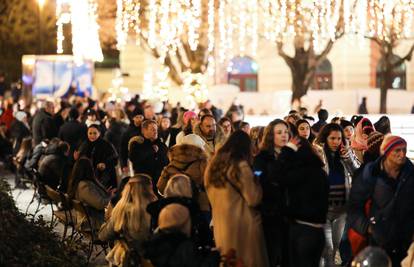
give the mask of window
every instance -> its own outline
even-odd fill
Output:
[[[258,74],[257,76],[258,67],[257,63],[249,57],[236,57],[231,60],[227,69],[228,73],[228,83],[235,85],[239,87],[241,91],[252,92],[256,92],[258,89]]]
[[[332,66],[329,60],[325,59],[316,69],[313,82],[311,86],[312,89],[317,90],[328,90],[333,89],[332,74]]]
[[[392,74],[392,88],[389,89],[406,89],[406,67],[405,63],[402,63],[402,64],[394,68]],[[384,60],[385,59],[381,58],[378,63],[376,71],[376,87],[380,89],[382,80],[381,73],[383,70],[384,64]],[[394,63],[399,60],[402,59],[396,55],[392,55],[392,62]]]

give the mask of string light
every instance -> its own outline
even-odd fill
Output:
[[[361,39],[366,36],[378,38],[380,40],[387,42],[391,42],[399,39],[412,37],[414,8],[414,0],[369,0],[367,1],[358,1],[356,5],[357,10],[356,15],[353,21],[354,24],[352,28],[358,35]]]
[[[57,20],[56,24],[57,28],[57,53],[60,54],[64,52],[63,47],[63,42],[65,38],[63,32],[63,25],[70,23],[72,24],[72,43],[73,49],[72,49],[75,60],[78,64],[84,60],[103,61],[103,56],[100,44],[99,35],[99,27],[97,21],[97,3],[93,0],[56,0],[56,16]]]

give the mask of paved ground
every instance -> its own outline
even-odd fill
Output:
[[[37,207],[38,202],[36,198],[33,203],[29,206],[29,204],[33,196],[34,191],[33,188],[23,189],[15,189],[14,177],[11,173],[0,170],[1,177],[6,177],[8,182],[12,189],[12,195],[15,201],[18,208],[22,213],[26,213],[27,206],[29,208],[27,214],[34,214]],[[50,222],[52,213],[50,205],[41,204],[40,209],[36,216],[43,216],[44,220]],[[89,266],[93,266],[97,267],[104,266],[108,266],[103,254],[98,257],[98,258],[91,262]],[[58,223],[55,228],[55,231],[61,235],[63,234],[63,230],[64,228],[62,224]],[[94,255],[91,257],[94,258]]]

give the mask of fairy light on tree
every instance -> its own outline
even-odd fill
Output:
[[[144,0],[117,0],[118,7],[116,25],[118,40],[118,47],[122,49],[127,42],[128,37],[134,39],[150,51],[159,61],[163,65],[169,69],[169,76],[174,83],[179,86],[185,86],[191,76],[193,80],[192,84],[202,81],[207,83],[208,77],[200,80],[199,75],[214,75],[215,67],[215,55],[219,55],[219,61],[222,63],[229,59],[235,54],[249,54],[254,57],[258,41],[258,11],[257,0]],[[137,6],[139,6],[138,16],[130,15],[137,12]],[[194,88],[202,88],[207,87],[203,85]]]
[[[76,62],[80,62],[83,60],[103,61],[103,56],[99,38],[99,27],[97,21],[97,4],[95,0],[57,0],[56,5],[56,14],[57,20],[56,24],[57,28],[57,53],[61,55],[64,51],[63,46],[63,42],[65,38],[63,32],[63,25],[70,23],[72,24],[72,51]]]
[[[262,20],[263,35],[267,39],[277,44],[278,53],[284,60],[291,71],[292,79],[292,104],[300,104],[301,97],[305,95],[313,80],[317,68],[327,56],[331,50],[335,41],[343,36],[346,32],[350,30],[351,10],[350,4],[355,1],[345,0],[326,0],[322,1],[316,0],[311,1],[291,0],[279,0],[275,1],[267,0],[262,0],[260,4]],[[286,44],[293,41],[294,52],[293,56],[288,55],[285,51]]]
[[[406,61],[410,61],[414,50],[414,42],[410,47],[407,53],[402,57],[395,58],[396,48],[405,40],[409,40],[413,38],[414,24],[413,25],[414,7],[414,0],[370,0],[366,1],[361,1],[357,2],[357,9],[354,28],[356,33],[363,38],[368,38],[377,44],[382,58],[380,69],[380,113],[386,113],[387,95],[388,89],[393,88],[392,84],[394,79],[394,70],[400,66]]]

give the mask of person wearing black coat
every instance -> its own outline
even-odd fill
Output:
[[[189,210],[183,205],[174,203],[166,206],[160,212],[158,221],[159,227],[156,232],[143,246],[143,254],[145,258],[150,260],[155,267],[218,267],[220,262],[220,253],[217,251],[212,251],[207,248],[198,248],[194,242],[191,235],[191,219]]]
[[[287,205],[285,214],[289,219],[289,266],[293,267],[300,266],[318,267],[325,243],[324,230],[324,225],[326,221],[328,209],[328,197],[329,187],[326,173],[323,168],[323,164],[319,157],[313,150],[310,143],[304,138],[295,137],[282,150],[279,157],[280,162],[283,167],[281,175],[276,175],[275,179],[279,184],[285,188],[288,193]]]
[[[63,192],[66,192],[68,184],[68,178],[70,171],[70,163],[68,158],[69,150],[69,146],[65,141],[61,141],[56,145],[50,145],[45,149],[44,156],[40,162],[39,167],[39,172],[42,182],[54,189],[58,189]]]
[[[29,127],[27,123],[27,115],[24,111],[20,111],[15,114],[15,121],[14,119],[9,130],[9,137],[12,139],[13,143],[13,155],[16,155],[20,148],[23,138],[28,137],[32,134],[31,133]]]
[[[101,137],[99,132],[100,128],[98,125],[93,124],[88,127],[87,132],[88,136],[87,140],[81,145],[76,156],[75,159],[82,156],[85,156],[91,160],[94,168],[95,174],[98,180],[107,188],[117,188],[117,179],[115,167],[117,163],[118,159],[118,155],[114,147],[110,143],[106,141]]]
[[[125,122],[119,121],[115,119],[111,119],[109,128],[108,129],[105,133],[104,139],[109,142],[114,146],[117,151],[119,155],[121,151],[121,146],[122,138],[123,134],[127,131],[128,126]]]
[[[39,144],[42,140],[46,139],[50,139],[57,136],[58,132],[55,122],[53,118],[54,110],[54,106],[53,102],[46,101],[43,108],[40,109],[34,116],[32,123],[33,143],[35,145]]]
[[[68,143],[70,147],[70,155],[69,153],[70,158],[73,158],[73,153],[79,146],[82,141],[86,139],[87,131],[87,127],[83,123],[79,122],[79,113],[76,108],[72,108],[69,112],[68,119],[60,128],[58,134],[59,139]]]
[[[155,234],[151,239],[144,243],[144,257],[151,260],[151,263],[156,267],[218,267],[220,262],[220,255],[218,251],[213,251],[197,248],[191,239],[179,231],[173,229],[171,230],[162,230]]]
[[[153,229],[156,229],[158,226],[158,221],[159,215],[162,209],[166,206],[173,203],[180,204],[188,208],[190,215],[192,223],[192,229],[191,234],[195,244],[199,247],[213,247],[212,236],[209,227],[205,220],[202,216],[198,203],[191,198],[185,197],[168,197],[166,198],[161,198],[158,200],[149,204],[147,207],[147,211],[151,216],[153,224]]]
[[[287,266],[288,262],[287,239],[287,225],[284,219],[284,212],[286,208],[286,193],[284,188],[274,177],[275,173],[281,174],[283,167],[279,159],[281,149],[285,146],[289,139],[289,127],[287,123],[280,119],[276,119],[268,124],[264,131],[262,142],[260,145],[260,153],[254,158],[253,167],[254,174],[258,176],[263,190],[263,194],[262,203],[260,207],[263,222],[263,226],[269,258],[270,266],[274,266],[278,265]]]
[[[176,138],[181,129],[171,127],[171,121],[169,117],[163,117],[161,120],[159,130],[159,136],[163,143],[169,148],[170,148],[176,144]]]
[[[142,112],[137,112],[133,114],[132,115],[132,119],[130,123],[130,124],[126,130],[122,135],[120,145],[120,163],[123,173],[127,173],[129,169],[128,166],[128,146],[129,142],[132,137],[141,135],[141,124],[144,119]],[[140,108],[139,111],[141,111]]]
[[[156,122],[152,120],[148,120],[143,122],[142,127],[142,136],[136,136],[131,139],[128,145],[129,149],[129,158],[132,163],[134,172],[137,173],[145,173],[153,178],[154,192],[157,192],[156,185],[160,176],[162,170],[169,162],[167,155],[168,150],[164,143],[162,143],[158,137],[158,128]]]
[[[375,161],[367,164],[358,177],[354,180],[348,203],[348,215],[347,219],[350,227],[360,234],[368,237],[369,245],[373,245],[382,247],[390,257],[394,267],[399,266],[413,240],[414,228],[414,166],[406,156],[407,143],[401,137],[389,135],[385,137],[380,149],[382,156]],[[366,209],[368,201],[372,201],[368,209],[368,214],[366,214]]]

